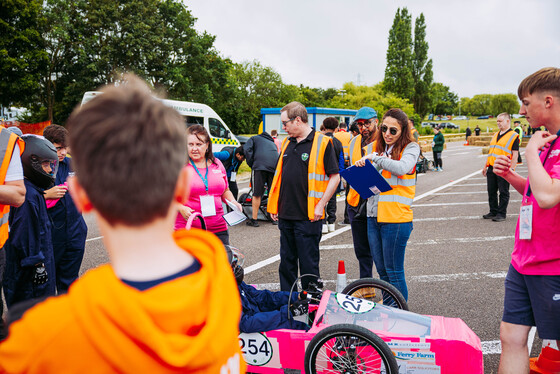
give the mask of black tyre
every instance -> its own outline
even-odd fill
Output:
[[[369,300],[381,304],[409,311],[409,309],[407,302],[403,296],[397,288],[389,283],[380,279],[372,278],[364,278],[355,281],[348,285],[343,289],[342,293],[358,298]]]
[[[395,357],[386,343],[378,335],[363,327],[350,324],[339,324],[322,329],[310,342],[305,353],[305,372],[309,374],[332,373],[375,373],[398,374],[398,367]]]

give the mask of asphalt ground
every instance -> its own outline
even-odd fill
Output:
[[[413,205],[414,217],[414,228],[406,250],[405,266],[407,283],[409,288],[409,305],[411,311],[422,314],[462,318],[483,342],[485,373],[497,373],[500,352],[499,329],[503,308],[504,280],[509,266],[521,196],[512,188],[506,222],[495,222],[483,219],[482,215],[488,212],[486,181],[480,171],[486,160],[479,147],[463,146],[461,142],[447,143],[447,148],[443,153],[443,171],[419,174],[415,201]],[[246,282],[273,290],[278,290],[279,229],[269,222],[259,221],[261,227],[255,228],[241,224],[230,228],[230,243],[245,253]],[[320,270],[327,289],[335,290],[338,260],[345,260],[348,282],[359,278],[358,263],[354,254],[349,226],[342,226],[337,223],[335,232],[322,236]],[[85,217],[89,228],[86,252],[81,272],[108,261],[99,232],[90,215]],[[531,357],[539,354],[541,342],[532,331],[530,338]],[[338,203],[337,222],[342,221],[344,205],[343,196]],[[520,165],[517,170],[523,175],[527,174],[526,165]],[[240,191],[247,187],[247,182],[240,182]]]

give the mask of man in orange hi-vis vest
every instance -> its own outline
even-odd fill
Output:
[[[69,189],[78,209],[96,217],[111,262],[88,272],[70,286],[68,293],[42,301],[20,317],[10,311],[9,337],[0,344],[0,373],[76,373],[81,372],[114,373],[241,373],[245,371],[238,340],[241,307],[236,284],[224,247],[215,235],[198,229],[173,231],[179,205],[189,197],[190,176],[185,166],[187,151],[184,122],[180,114],[154,97],[146,85],[133,76],[124,77],[125,84],[106,88],[96,97],[72,113],[67,123],[76,176],[68,179]]]
[[[319,244],[322,234],[322,221],[326,204],[335,192],[340,180],[338,162],[331,139],[308,126],[308,115],[305,107],[300,102],[291,102],[282,108],[280,120],[289,137],[283,140],[280,156],[269,195],[267,209],[273,220],[278,220],[280,233],[280,261],[279,272],[281,291],[289,291],[298,277],[298,264],[301,275],[311,274],[319,278]],[[308,284],[317,280],[312,277],[303,277],[301,281],[303,289],[307,289]]]
[[[497,116],[497,123],[499,131],[495,133],[491,141],[488,156],[485,166],[482,171],[483,176],[487,177],[487,184],[489,207],[489,213],[483,215],[483,219],[491,219],[496,222],[505,221],[510,194],[509,191],[510,183],[506,180],[493,172],[493,168],[494,162],[497,156],[502,155],[509,157],[510,159],[517,160],[519,149],[519,135],[511,129],[510,122],[510,115],[507,113],[502,113]]]
[[[2,158],[2,163],[0,167],[0,296],[2,291],[2,284],[6,258],[5,251],[3,247],[8,237],[8,219],[10,206],[18,207],[22,205],[25,199],[26,190],[23,180],[23,171],[20,157],[24,150],[24,142],[12,131],[0,126],[0,155]],[[3,335],[3,303],[0,301],[0,340]]]

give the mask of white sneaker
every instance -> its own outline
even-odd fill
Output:
[[[328,227],[328,225],[324,224],[322,226],[322,234],[325,234],[329,232]]]
[[[328,224],[328,231],[331,232],[335,231],[335,224]]]

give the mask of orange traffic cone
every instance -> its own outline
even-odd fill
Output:
[[[345,264],[343,260],[340,260],[338,264],[337,283],[336,287],[336,291],[339,293],[343,291],[346,286],[347,281],[346,276],[345,268]]]
[[[546,340],[543,340],[543,347],[540,354],[538,358],[530,358],[530,374],[556,374],[560,373],[560,352],[557,348],[554,340],[554,344],[546,345]]]

